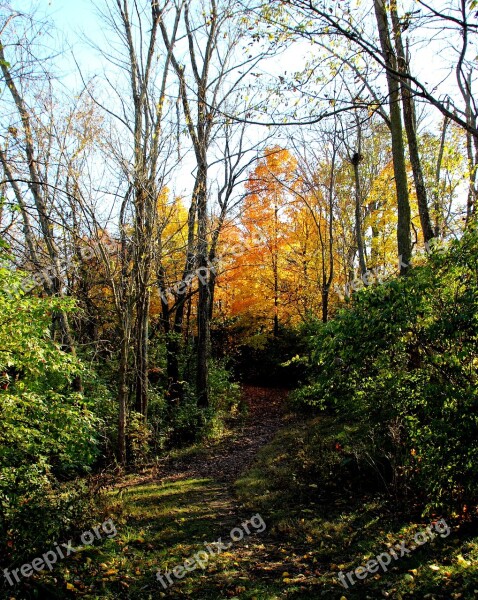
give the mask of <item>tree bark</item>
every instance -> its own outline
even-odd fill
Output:
[[[391,13],[397,59],[397,63],[398,71],[404,75],[402,80],[401,91],[403,110],[403,115],[413,175],[419,213],[422,230],[425,243],[434,237],[434,233],[429,211],[426,187],[425,185],[417,138],[415,109],[413,97],[408,83],[410,74],[408,61],[406,57],[402,39],[401,25],[396,6],[394,2],[391,7]]]
[[[391,74],[397,71],[396,57],[391,44],[389,27],[386,9],[383,0],[374,0],[375,14],[379,33],[382,56],[387,68],[387,81],[389,93],[390,117],[393,162],[397,200],[398,221],[397,226],[397,243],[400,260],[400,274],[405,274],[409,267],[411,256],[411,236],[410,232],[411,222],[411,216],[403,137],[402,118],[400,106],[400,88],[399,81]]]
[[[129,337],[126,331],[122,333],[119,367],[118,371],[119,377],[118,402],[119,411],[118,422],[118,434],[117,447],[118,459],[121,464],[125,464],[127,460],[126,449],[126,435],[127,417],[128,399],[129,393],[128,376]]]
[[[209,405],[208,390],[208,364],[210,329],[209,314],[210,316],[209,280],[207,230],[207,167],[205,162],[199,166],[198,176],[200,183],[198,194],[197,210],[198,218],[198,246],[197,250],[198,260],[198,285],[197,324],[197,383],[198,407],[205,408]]]

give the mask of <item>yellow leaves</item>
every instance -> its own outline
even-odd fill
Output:
[[[77,591],[74,585],[70,583],[66,583],[66,589],[70,591]]]
[[[467,560],[460,554],[458,554],[457,557],[457,563],[462,567],[466,568],[470,566],[471,564],[471,562]]]

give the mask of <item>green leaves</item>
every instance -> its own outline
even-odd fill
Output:
[[[420,489],[427,494],[429,508],[475,501],[478,497],[478,420],[475,413],[478,400],[478,267],[478,233],[469,230],[460,242],[453,242],[445,253],[432,253],[424,266],[415,268],[409,276],[357,293],[350,308],[343,310],[328,325],[317,324],[310,340],[310,383],[295,394],[296,400],[312,405],[324,405],[342,416],[369,428],[370,454],[380,464],[388,463],[393,470],[395,485]]]
[[[57,309],[71,310],[73,304],[55,299],[45,299],[25,296],[20,287],[21,275],[0,267],[0,517],[9,529],[22,520],[23,511],[39,501],[44,502],[45,495],[57,476],[63,477],[88,470],[98,456],[98,421],[87,408],[82,395],[71,391],[70,383],[75,376],[84,370],[80,362],[62,350],[50,337],[51,316]],[[0,537],[0,547],[8,543]]]

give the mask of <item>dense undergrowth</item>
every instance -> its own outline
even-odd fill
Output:
[[[20,287],[21,275],[0,267],[0,568],[11,567],[37,556],[40,550],[87,528],[93,521],[101,523],[108,514],[108,502],[102,492],[106,481],[117,467],[114,454],[118,418],[116,382],[112,379],[111,362],[93,359],[86,350],[78,357],[64,351],[51,335],[52,317],[60,311],[71,312],[77,310],[71,301],[27,295]],[[151,460],[174,442],[190,442],[222,435],[226,419],[240,411],[239,386],[232,381],[222,361],[212,360],[210,367],[211,402],[201,428],[197,428],[198,412],[195,390],[185,382],[184,403],[171,415],[167,410],[165,396],[165,377],[158,358],[160,377],[152,385],[149,421],[146,425],[132,410],[128,423],[127,439],[130,469]],[[188,360],[184,355],[182,367],[185,380],[194,379],[194,375],[187,372]],[[82,379],[83,390],[75,392],[75,380]],[[109,471],[109,477],[101,474]]]
[[[355,600],[386,598],[397,600],[413,598],[470,600],[477,597],[478,557],[478,514],[461,515],[435,511],[423,517],[423,506],[420,502],[387,490],[366,458],[365,447],[357,448],[358,430],[355,424],[322,414],[283,429],[271,443],[261,451],[253,468],[242,476],[235,485],[238,496],[245,506],[260,512],[269,525],[269,532],[284,554],[284,571],[282,592],[276,596],[271,592],[263,598],[324,598]],[[402,541],[411,552],[392,561],[386,572],[381,569],[362,580],[352,575],[354,582],[346,588],[339,582],[339,574],[353,571]],[[428,527],[434,527],[442,518],[446,524],[443,537],[438,535],[420,547],[414,547],[414,536]]]
[[[473,230],[466,233],[462,240],[451,243],[447,250],[434,252],[424,264],[415,267],[408,276],[357,292],[350,306],[344,308],[327,324],[313,323],[304,330],[309,342],[308,353],[295,359],[308,367],[308,382],[294,393],[293,398],[299,405],[327,411],[353,424],[352,447],[358,461],[374,469],[394,493],[420,499],[427,511],[438,509],[462,512],[478,503],[478,344],[478,233]]]

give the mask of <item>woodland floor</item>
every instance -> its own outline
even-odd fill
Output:
[[[337,572],[353,570],[384,550],[387,544],[407,538],[433,521],[376,495],[364,493],[359,498],[352,488],[342,484],[335,489],[333,483],[324,492],[318,482],[303,484],[297,476],[315,439],[340,440],[340,426],[324,417],[307,419],[289,414],[284,390],[244,387],[244,399],[248,406],[247,417],[237,420],[227,435],[218,441],[173,453],[142,472],[122,478],[111,491],[117,536],[78,550],[71,559],[58,564],[56,569],[35,582],[36,594],[24,596],[42,598],[135,599],[172,598],[255,600],[329,598],[333,600],[427,598],[431,600],[478,598],[478,546],[475,527],[456,521],[449,537],[431,542],[397,563],[386,573],[380,572],[346,590],[337,581]],[[204,569],[197,568],[180,580],[170,575],[175,584],[165,589],[156,578],[156,571],[170,571],[204,548],[204,543],[230,540],[229,532],[258,512],[268,526],[263,532],[246,535],[228,550],[211,557]]]

